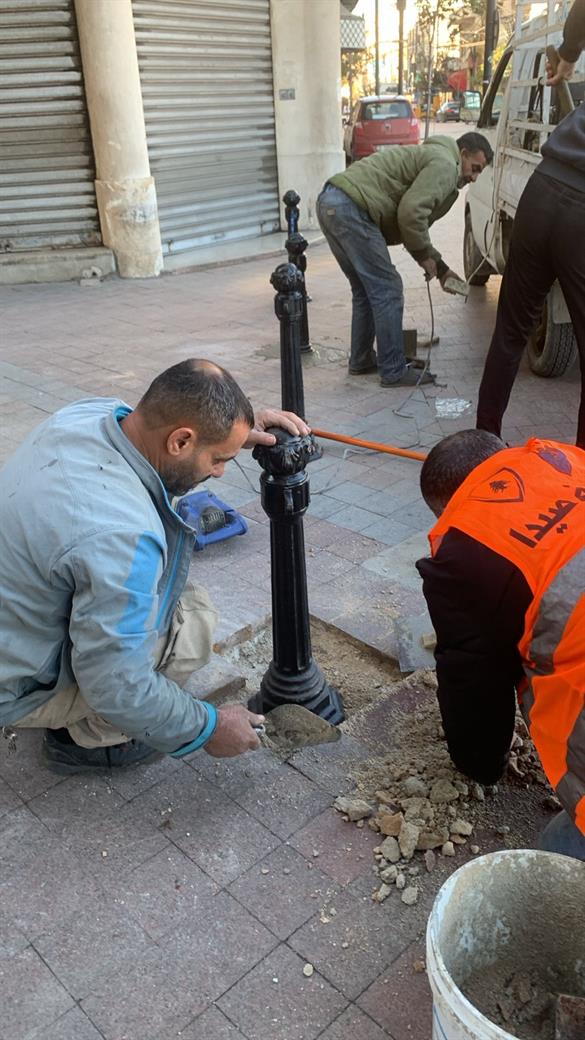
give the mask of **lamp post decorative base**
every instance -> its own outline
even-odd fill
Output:
[[[257,713],[265,714],[274,708],[286,704],[300,705],[333,725],[337,725],[345,719],[341,698],[338,690],[328,684],[318,665],[313,660],[306,671],[291,675],[283,673],[273,659],[261,682],[260,691],[251,698],[248,703],[249,709]]]

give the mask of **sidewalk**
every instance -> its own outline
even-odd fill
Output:
[[[380,836],[342,821],[330,806],[347,773],[353,744],[342,740],[339,757],[325,768],[326,752],[285,765],[268,752],[216,764],[202,752],[181,763],[169,759],[111,779],[58,779],[36,761],[40,734],[22,732],[16,756],[0,747],[0,902],[0,987],[3,997],[1,1034],[12,1040],[278,1040],[430,1040],[430,998],[425,975],[412,968],[424,955],[424,929],[430,901],[408,908],[395,899],[373,905],[372,851]],[[274,261],[254,263],[133,283],[113,280],[85,288],[72,284],[17,286],[0,291],[2,459],[6,458],[31,428],[69,401],[96,395],[120,396],[133,405],[156,373],[187,356],[209,357],[228,367],[258,405],[279,405],[278,329],[269,279]],[[433,520],[418,491],[419,462],[345,450],[342,445],[324,442],[324,458],[310,468],[312,501],[305,525],[311,614],[390,656],[397,656],[400,620],[425,613],[414,561],[426,551],[426,533]],[[309,254],[310,327],[316,352],[304,364],[307,417],[316,427],[425,451],[444,435],[473,425],[477,389],[494,320],[499,278],[472,292],[468,303],[431,288],[440,345],[431,353],[440,386],[414,392],[381,389],[375,376],[349,378],[345,369],[351,307],[345,281],[323,244]],[[192,576],[208,588],[220,611],[219,650],[262,627],[270,613],[268,524],[258,501],[258,465],[246,455],[212,489],[249,518],[249,534],[195,555]],[[559,380],[540,380],[523,365],[506,419],[504,438],[516,444],[535,434],[574,441],[580,384],[575,370]],[[401,249],[393,252],[407,288],[406,326],[430,332],[427,292],[420,270]],[[462,199],[432,236],[452,267],[461,269]],[[446,417],[455,400],[470,405],[457,419]],[[521,823],[529,845],[535,820]],[[306,963],[314,965],[312,978],[302,974]],[[511,796],[506,811],[518,809]]]

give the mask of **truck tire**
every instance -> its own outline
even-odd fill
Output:
[[[533,372],[541,377],[552,378],[560,376],[565,373],[576,358],[577,350],[572,323],[554,324],[552,319],[551,310],[546,303],[541,321],[530,338],[527,345],[527,353],[530,367]]]
[[[493,271],[491,267],[486,261],[482,261],[482,255],[477,246],[473,234],[470,212],[468,210],[465,215],[465,222],[463,252],[464,273],[466,278],[470,285],[477,286],[482,286],[486,284],[490,276]]]

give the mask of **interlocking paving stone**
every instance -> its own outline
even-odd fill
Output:
[[[108,781],[99,776],[69,777],[28,802],[28,806],[48,829],[55,834],[61,834],[65,828],[69,827],[72,821],[81,820],[85,826],[91,827],[97,820],[114,812],[125,804],[124,798],[112,788]]]
[[[197,865],[178,849],[171,846],[121,878],[113,877],[108,882],[102,881],[102,886],[115,907],[119,907],[134,917],[145,931],[156,941],[183,926],[184,922],[199,913],[200,906],[218,892],[218,887]]]
[[[131,804],[138,805],[154,827],[164,822],[169,839],[222,886],[231,882],[279,844],[279,839],[236,803],[191,769],[188,777],[184,774],[147,791]]]
[[[331,803],[331,796],[316,784],[288,766],[283,766],[281,770],[271,775],[264,784],[260,784],[254,789],[232,795],[234,799],[269,830],[280,838],[287,838]]]
[[[45,1029],[34,1033],[34,1040],[102,1040],[102,1036],[79,1007],[75,1007],[65,1013],[65,1015],[54,1022]]]
[[[19,796],[25,801],[61,782],[63,778],[53,773],[40,764],[39,753],[42,736],[42,731],[35,729],[22,729],[17,732],[16,744],[17,748],[16,752],[9,752],[5,740],[0,741],[0,775]]]
[[[402,904],[396,890],[382,906],[372,901],[371,894],[376,888],[375,879],[370,871],[371,882],[359,881],[359,888],[363,891],[358,895],[356,889],[342,893],[322,914],[317,914],[289,938],[288,944],[318,970],[349,999],[353,1000],[374,981],[383,969],[391,963],[420,932],[420,913],[412,915],[411,909]]]
[[[282,944],[218,1001],[219,1008],[253,1040],[275,1040],[275,1036],[291,1040],[314,1040],[347,1004],[346,999],[316,972],[309,979],[303,975],[304,961]]]
[[[413,968],[415,961],[424,963],[425,957],[424,943],[409,946],[392,964],[358,999],[359,1006],[365,1011],[397,1040],[407,1037],[430,1037],[432,1022],[432,997],[426,972],[415,972]]]
[[[328,1029],[321,1034],[320,1040],[358,1040],[387,1040],[388,1034],[384,1031],[369,1017],[352,1004]]]
[[[12,788],[5,781],[0,778],[0,817],[12,810],[23,806],[24,804],[22,800]]]
[[[141,953],[152,946],[152,942],[135,919],[121,905],[111,905],[103,895],[88,901],[83,910],[68,917],[66,921],[55,926],[51,931],[36,937],[33,945],[48,966],[76,1000],[83,998],[103,979],[113,975],[116,980],[133,966]]]
[[[360,830],[344,821],[340,813],[330,809],[315,818],[306,826],[294,834],[289,840],[291,845],[309,860],[313,858],[316,866],[340,885],[344,886],[366,873],[371,874],[372,850],[379,842],[379,835],[366,828]]]
[[[74,1004],[72,997],[55,977],[36,952],[29,947],[11,957],[0,959],[0,982],[2,1029],[7,1040],[29,1040],[33,1032],[60,1016]]]
[[[133,802],[113,814],[96,820],[90,830],[82,819],[69,824],[63,831],[62,841],[65,848],[75,856],[83,866],[97,880],[126,872],[149,859],[158,852],[170,846],[163,833],[145,819]]]
[[[302,856],[289,846],[281,846],[252,868],[230,886],[229,892],[259,918],[276,935],[283,940],[304,923],[319,909],[334,900],[340,890],[338,884],[318,869],[318,860]]]
[[[217,1007],[213,1006],[209,1008],[190,1025],[181,1031],[181,1040],[237,1040],[245,1035],[237,1027],[233,1025]]]

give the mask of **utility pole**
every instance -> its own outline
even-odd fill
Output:
[[[492,69],[492,57],[495,44],[495,34],[497,11],[496,0],[487,0],[486,7],[485,40],[483,70],[482,88],[483,96],[485,95],[491,79]]]
[[[396,0],[396,4],[399,14],[399,36],[398,83],[398,94],[402,96],[404,87],[403,81],[404,77],[404,12],[406,0]]]
[[[375,92],[376,96],[380,96],[380,77],[379,30],[379,0],[375,0]]]

